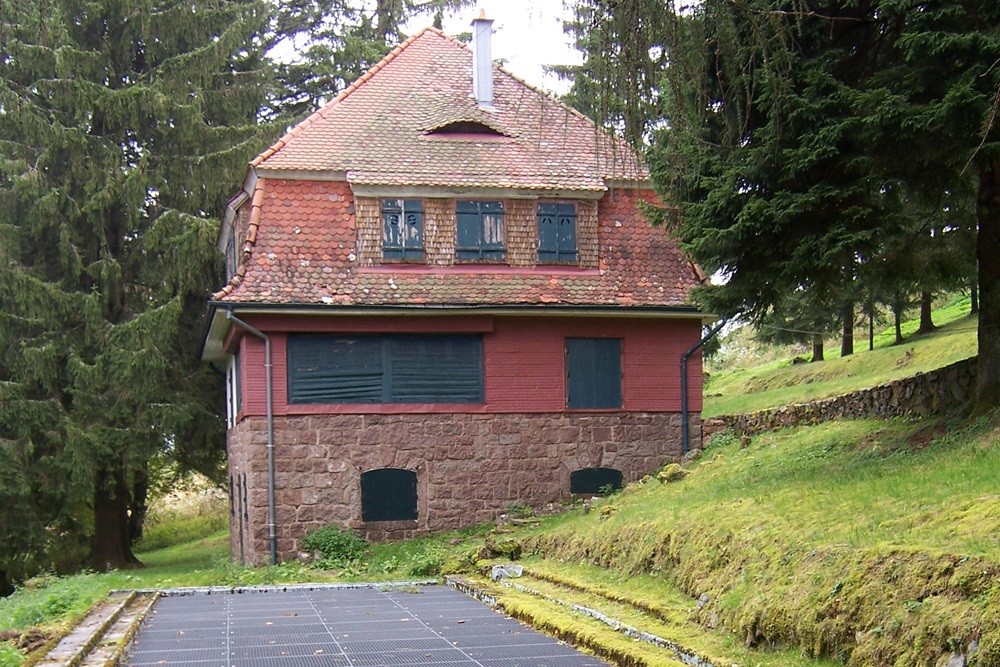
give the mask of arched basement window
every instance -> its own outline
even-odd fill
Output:
[[[597,467],[599,468],[584,468],[571,472],[570,479],[570,491],[574,494],[604,494],[611,490],[616,491],[621,489],[623,485],[623,475],[620,470],[609,468]]]
[[[417,477],[415,472],[403,469],[385,468],[364,472],[361,476],[361,492],[362,520],[366,522],[380,521],[417,520]]]

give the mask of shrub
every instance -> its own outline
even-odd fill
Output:
[[[306,536],[303,543],[306,549],[312,552],[320,552],[320,565],[341,566],[360,560],[369,546],[363,538],[351,531],[341,529],[340,525],[330,524],[310,533]]]

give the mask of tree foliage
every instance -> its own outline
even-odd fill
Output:
[[[612,105],[626,102],[626,114],[644,114],[648,109],[627,103],[638,96],[658,95],[665,117],[644,118],[637,142],[648,142],[653,183],[665,198],[680,205],[676,216],[659,220],[673,227],[689,252],[709,271],[723,276],[726,284],[707,289],[700,297],[716,312],[764,318],[792,292],[823,294],[843,283],[844,269],[885,253],[886,239],[905,241],[919,219],[936,217],[950,194],[966,188],[971,173],[976,175],[980,306],[979,403],[994,406],[1000,398],[1000,131],[996,118],[1000,77],[1000,6],[986,0],[938,0],[924,4],[900,0],[749,0],[739,3],[711,0],[688,5],[647,0],[581,0],[600,39],[589,45],[606,66],[599,89]],[[630,50],[635,25],[644,25],[643,48]],[[655,80],[643,74],[659,62]],[[950,238],[941,227],[933,239]]]
[[[194,356],[204,300],[221,266],[214,246],[218,213],[263,138],[278,128],[257,125],[257,114],[269,90],[258,38],[268,18],[266,6],[257,1],[101,0],[0,0],[0,349],[0,468],[4,477],[0,496],[0,569],[31,569],[31,557],[44,563],[69,542],[89,538],[94,567],[124,566],[134,561],[129,548],[127,517],[133,485],[154,453],[168,450],[177,458],[207,467],[221,458],[223,426],[218,418],[219,384]],[[54,534],[60,536],[59,549],[51,549]]]

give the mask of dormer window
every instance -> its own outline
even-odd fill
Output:
[[[433,129],[428,133],[431,135],[474,135],[500,137],[507,136],[496,129],[478,121],[470,120],[468,121],[458,121],[449,123]]]
[[[577,219],[576,205],[570,203],[540,203],[537,208],[538,234],[538,262],[542,264],[576,262],[578,258],[576,233]]]
[[[409,261],[418,262],[424,259],[424,248],[423,239],[424,217],[422,202],[418,200],[386,199],[381,202],[383,229],[383,259],[390,261]]]
[[[457,227],[456,254],[457,259],[471,261],[491,261],[503,259],[505,250],[504,242],[505,236],[503,204],[499,201],[457,201],[456,206],[456,223]]]

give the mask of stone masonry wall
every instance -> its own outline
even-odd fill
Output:
[[[922,373],[844,395],[801,404],[797,404],[745,414],[723,416],[705,420],[703,436],[706,440],[718,431],[729,428],[751,435],[759,432],[792,426],[814,424],[835,419],[887,418],[904,416],[948,413],[962,408],[971,399],[976,387],[976,358],[973,357],[927,373]]]
[[[491,521],[510,503],[521,502],[537,507],[569,499],[569,473],[580,468],[609,467],[621,470],[626,484],[680,458],[680,415],[673,413],[547,413],[543,414],[440,414],[279,416],[275,419],[278,556],[285,561],[296,556],[305,533],[333,521],[356,530],[370,539],[400,538]],[[268,554],[267,521],[266,424],[262,417],[249,417],[229,432],[230,474],[247,474],[250,525],[244,527],[243,557],[246,562],[265,563]],[[360,473],[385,467],[403,468],[417,472],[418,520],[362,523],[360,503]],[[238,522],[233,520],[233,557],[239,559]],[[700,422],[696,413],[692,417],[692,439],[699,440]]]

